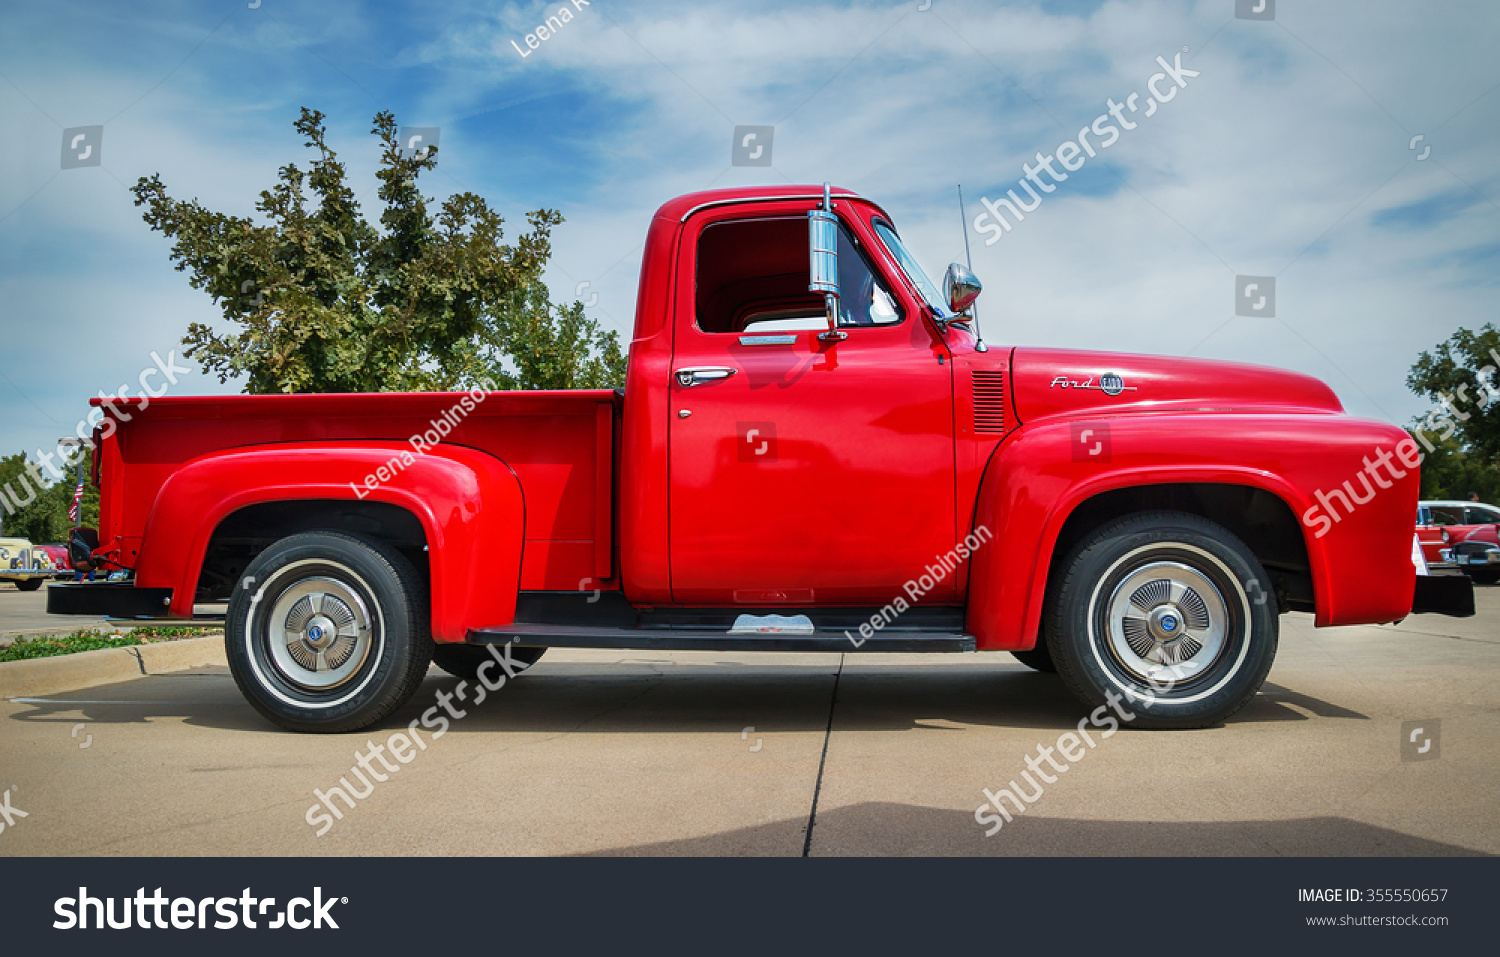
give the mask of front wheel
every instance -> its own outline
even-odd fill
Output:
[[[19,591],[26,592],[33,592],[39,590],[43,583],[43,579],[38,579],[20,580],[15,583]]]
[[[1467,572],[1474,583],[1482,585],[1493,585],[1500,581],[1500,569],[1469,569]]]
[[[267,719],[287,729],[308,732],[341,732],[361,729],[389,715],[408,700],[417,688],[432,657],[426,594],[416,570],[399,552],[385,545],[336,532],[308,532],[285,538],[266,549],[250,564],[231,598],[226,618],[226,652],[232,675],[248,702]]]
[[[1096,709],[1114,710],[1123,723],[1146,728],[1200,728],[1217,724],[1236,712],[1256,694],[1270,670],[1278,644],[1278,611],[1268,576],[1251,551],[1227,529],[1199,516],[1175,512],[1151,512],[1128,516],[1103,527],[1078,544],[1061,563],[1057,587],[1050,593],[1045,623],[1049,650],[1062,678],[1077,697]]]

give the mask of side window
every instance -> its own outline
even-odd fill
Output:
[[[827,329],[823,298],[808,291],[807,219],[803,216],[782,216],[721,222],[704,227],[698,239],[695,303],[697,325],[703,332],[723,334]],[[890,325],[904,319],[893,296],[855,243],[847,228],[841,228],[839,245],[840,325],[852,327]]]
[[[875,326],[897,324],[903,318],[886,285],[875,272],[862,252],[856,246],[847,228],[841,226],[839,244],[840,326]]]
[[[1500,513],[1493,509],[1471,506],[1466,508],[1466,524],[1483,524],[1500,523]]]
[[[1443,506],[1432,507],[1433,524],[1440,526],[1454,526],[1463,524],[1462,517],[1462,510]]]

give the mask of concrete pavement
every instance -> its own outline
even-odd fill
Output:
[[[552,651],[532,670],[476,708],[380,783],[319,838],[304,818],[316,797],[349,777],[357,749],[401,731],[457,683],[435,669],[400,715],[358,736],[301,736],[272,729],[245,704],[222,667],[151,677],[36,700],[0,701],[0,785],[26,814],[0,833],[0,855],[721,854],[802,855],[941,854],[984,855],[1097,854],[1438,855],[1500,852],[1500,588],[1484,588],[1474,620],[1421,616],[1400,625],[1314,630],[1307,615],[1283,616],[1281,651],[1264,693],[1221,728],[1190,732],[1120,731],[1055,778],[1031,807],[989,839],[973,818],[984,788],[999,789],[1025,769],[1025,757],[1075,726],[1084,713],[1054,677],[1032,673],[1006,654],[884,656]],[[1437,739],[1437,759],[1402,762],[1399,747],[1404,721],[1421,721]],[[810,843],[805,839],[816,790],[817,810]]]
[[[80,629],[115,630],[103,617],[71,616],[51,616],[46,613],[46,585],[34,592],[21,592],[11,583],[0,583],[0,645],[8,644],[19,636],[67,633]]]

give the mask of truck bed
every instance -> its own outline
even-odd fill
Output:
[[[103,445],[101,465],[107,479],[101,507],[100,541],[109,542],[120,536],[120,563],[130,567],[141,548],[144,526],[163,483],[184,464],[204,455],[229,449],[300,442],[386,441],[404,444],[433,428],[435,422],[455,407],[464,393],[390,393],[157,398],[145,407],[116,400],[115,408],[130,416]],[[621,395],[609,390],[487,392],[472,411],[452,425],[443,442],[469,447],[499,457],[517,476],[526,500],[521,590],[577,590],[583,580],[602,580],[612,577],[615,438]]]

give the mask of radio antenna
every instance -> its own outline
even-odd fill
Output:
[[[961,223],[965,246],[966,265],[972,274],[972,264],[968,231],[968,225],[965,211],[961,184],[958,184],[958,193],[960,205]],[[987,347],[983,340],[977,315],[977,302],[969,305],[969,312],[973,320],[976,340],[975,351],[980,352],[987,352]]]

